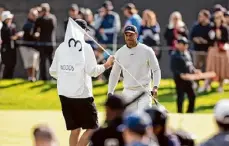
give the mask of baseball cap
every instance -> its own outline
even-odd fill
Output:
[[[152,121],[152,126],[155,126],[162,125],[162,126],[166,124],[167,118],[167,111],[163,108],[159,106],[160,107],[158,107],[154,105],[150,108],[145,110],[146,113],[149,114],[150,117]]]
[[[111,108],[112,109],[124,109],[125,107],[124,101],[123,101],[121,96],[113,94],[112,95],[108,95],[108,97],[105,103],[103,104],[106,106]]]
[[[76,19],[75,22],[82,28],[86,30],[90,30],[87,25],[87,22],[85,20],[81,19]]]
[[[109,10],[113,10],[114,6],[113,8],[113,5],[111,1],[105,1],[102,6],[103,7]]]
[[[223,99],[219,101],[215,106],[214,111],[214,115],[217,121],[223,124],[229,124],[229,99]]]
[[[5,21],[7,19],[12,19],[14,15],[9,11],[3,11],[1,17],[2,17],[2,21]]]
[[[130,9],[128,10],[136,9],[135,5],[132,3],[128,3],[125,5],[124,6],[122,9]]]
[[[136,26],[132,25],[129,25],[125,27],[124,32],[124,33],[128,32],[133,33],[137,33],[138,32]]]
[[[70,8],[68,9],[72,10],[77,11],[79,10],[79,8],[77,4],[71,4]]]
[[[185,37],[180,37],[177,39],[177,43],[188,44],[189,42],[187,38]]]
[[[118,131],[122,132],[126,129],[128,129],[132,131],[133,132],[140,134],[145,134],[146,132],[146,128],[150,126],[151,126],[152,121],[151,120],[149,116],[149,115],[144,112],[135,112],[137,113],[133,113],[124,117],[123,124],[122,123],[119,127],[118,125]]]

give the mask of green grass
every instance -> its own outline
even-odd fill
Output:
[[[60,104],[56,89],[56,85],[50,82],[46,82],[40,81],[33,83],[20,79],[13,80],[0,80],[0,109],[10,110],[15,109],[15,110],[19,109],[28,110],[60,110]],[[229,98],[229,85],[225,85],[225,93],[216,93],[217,85],[215,82],[213,85],[213,89],[211,92],[203,94],[197,96],[196,105],[196,112],[201,113],[207,113],[211,112],[216,102],[220,99],[225,98]],[[165,106],[170,112],[176,112],[176,102],[175,104],[176,98],[174,86],[175,86],[172,80],[167,79],[161,81],[158,98],[161,104]],[[103,110],[104,107],[98,106],[105,101],[107,92],[107,84],[101,81],[96,81],[92,83],[94,86],[93,93],[95,97],[95,101],[99,110]],[[116,89],[119,95],[122,88],[122,83],[119,83]],[[185,109],[187,106],[187,99],[185,102]]]

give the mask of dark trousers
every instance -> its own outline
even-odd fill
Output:
[[[193,113],[194,111],[195,104],[195,100],[196,96],[192,86],[192,82],[190,81],[185,81],[179,78],[175,78],[174,80],[175,80],[177,96],[177,107],[178,113],[182,113],[183,111],[183,105],[185,93],[187,94],[189,102],[187,113]]]
[[[48,70],[46,66],[46,60],[48,60],[50,66],[52,63],[53,58],[52,60],[53,47],[41,47],[40,49],[39,47],[40,55],[40,79],[43,80],[48,80],[47,74],[49,73],[47,72]]]
[[[3,52],[1,52],[2,61],[3,69],[3,77],[1,78],[6,79],[12,79],[13,77],[14,71],[16,64],[16,51],[15,49],[7,48],[7,50]]]
[[[12,79],[13,77],[15,65],[4,65],[3,74],[3,79]]]

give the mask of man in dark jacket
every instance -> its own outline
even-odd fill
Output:
[[[177,103],[178,113],[182,113],[183,104],[184,100],[184,94],[186,93],[188,94],[189,104],[187,112],[189,113],[193,113],[194,112],[195,98],[196,96],[194,91],[192,87],[193,84],[192,81],[190,81],[186,80],[185,75],[187,74],[194,73],[198,73],[199,71],[195,69],[194,65],[193,67],[191,56],[187,49],[188,49],[188,40],[184,37],[180,37],[182,38],[178,38],[176,45],[176,49],[173,53],[172,51],[171,62],[171,69],[173,73],[174,79],[176,85],[177,99]]]
[[[74,20],[78,19],[79,9],[78,5],[76,4],[72,4],[70,7],[68,12],[69,16],[70,17]],[[65,32],[67,27],[68,21],[68,17],[64,22],[64,26]]]
[[[31,81],[36,81],[36,71],[38,70],[39,62],[39,53],[35,48],[37,47],[35,41],[35,39],[33,35],[33,31],[35,23],[36,20],[38,16],[38,11],[34,8],[29,11],[28,18],[26,22],[23,27],[23,33],[24,31],[23,40],[21,44],[20,50],[24,65],[25,69],[27,70],[28,80]]]
[[[193,46],[194,51],[193,52],[193,56],[194,66],[198,69],[204,69],[206,64],[207,52],[210,45],[210,40],[209,33],[211,29],[210,22],[210,12],[207,10],[202,10],[199,12],[198,21],[193,27],[191,33],[191,39],[193,43],[194,47]]]
[[[214,109],[214,115],[217,125],[219,129],[219,133],[218,133],[208,140],[201,145],[202,146],[228,146],[229,144],[229,100],[227,99],[221,99],[216,105]]]
[[[96,131],[94,133],[91,138],[91,146],[104,146],[111,145],[111,144],[115,146],[124,146],[124,141],[122,136],[122,132],[119,132],[117,129],[118,126],[122,124],[122,116],[125,106],[124,108],[124,103],[122,100],[122,98],[116,95],[110,95],[105,103],[106,109],[106,120],[105,124]]]
[[[44,3],[40,5],[42,6],[43,16],[37,19],[35,23],[34,33],[37,38],[38,38],[40,47],[39,46],[40,56],[40,75],[42,80],[46,80],[48,79],[47,76],[46,62],[47,58],[48,60],[51,65],[52,61],[52,56],[53,50],[56,45],[56,32],[57,22],[56,17],[52,14],[50,12],[50,7],[48,3]]]
[[[13,13],[12,15],[10,11],[3,11],[2,16],[3,25],[1,31],[2,44],[1,48],[1,52],[2,62],[4,66],[3,75],[3,79],[12,79],[13,77],[14,70],[16,63],[16,47],[15,40],[17,39],[16,32],[16,25],[12,23]]]

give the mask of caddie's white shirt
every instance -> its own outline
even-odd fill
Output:
[[[104,65],[98,65],[93,51],[90,45],[85,43],[84,44],[83,48],[84,54],[84,58],[81,64],[79,61],[81,59],[71,50],[67,51],[63,49],[70,49],[68,48],[59,46],[56,51],[54,57],[53,62],[49,70],[51,76],[57,79],[57,84],[58,94],[61,95],[65,96],[69,98],[84,98],[93,97],[92,90],[92,81],[91,77],[96,77],[105,71],[105,69]],[[76,51],[76,48],[72,48],[75,49]]]
[[[153,81],[153,85],[158,87],[160,83],[161,77],[161,73],[158,61],[154,52],[151,48],[141,43],[137,43],[139,44],[135,47],[130,49],[125,45],[118,50],[115,55],[116,60],[122,64],[127,71],[133,75],[141,84],[147,88],[151,87],[151,71],[153,71],[153,77],[154,77]],[[109,78],[108,93],[113,93],[118,82],[120,76],[121,70],[123,74],[123,82],[124,90],[127,89],[127,90],[138,89],[142,90],[140,85],[124,70],[115,62],[114,64]]]

